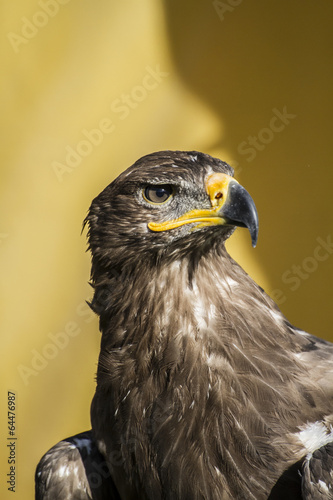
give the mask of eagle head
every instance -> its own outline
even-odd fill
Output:
[[[209,246],[222,243],[230,236],[236,226],[247,227],[251,235],[253,247],[256,245],[258,233],[258,217],[255,205],[249,194],[233,177],[233,169],[227,163],[200,152],[163,151],[146,155],[137,161],[110,184],[93,200],[88,217],[90,247],[93,257],[93,266],[98,260],[98,265],[119,266],[133,262],[137,262],[139,257],[147,259],[149,254],[157,259],[162,255],[178,257],[180,253],[187,254],[192,251],[196,252]]]

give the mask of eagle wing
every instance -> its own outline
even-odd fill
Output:
[[[299,434],[304,442],[305,448],[308,448],[308,453],[300,460],[287,469],[278,480],[271,492],[268,500],[278,500],[282,497],[286,500],[333,500],[333,414],[324,416],[320,421],[308,423]],[[297,355],[298,359],[308,366],[308,378],[316,382],[328,400],[332,400],[333,374],[333,345],[329,342],[296,328],[292,327],[293,333],[300,334],[307,343],[302,346],[302,350]]]
[[[92,431],[86,431],[61,441],[51,448],[42,458],[37,466],[35,479],[36,481],[36,500],[63,500],[67,499],[84,500],[101,500],[105,499],[116,500],[121,500],[115,487],[109,470],[106,461],[99,451],[92,435]]]
[[[303,465],[302,490],[303,500],[309,500],[313,499],[322,500],[333,500],[333,442],[331,442],[305,457],[306,458]]]
[[[307,365],[309,377],[312,381],[316,382],[326,394],[328,398],[332,399],[333,395],[333,345],[332,343],[317,337],[301,330],[293,328],[297,333],[301,333],[303,337],[309,341],[306,348],[299,353],[298,357],[300,361]]]

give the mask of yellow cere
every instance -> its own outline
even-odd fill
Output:
[[[232,180],[236,182],[234,178],[226,174],[220,173],[212,173],[206,180],[205,186],[207,194],[209,195],[212,206],[214,207],[218,206],[220,208],[224,203],[226,199],[230,181]]]
[[[211,209],[198,209],[190,211],[178,218],[169,221],[159,222],[152,222],[148,223],[148,228],[155,232],[167,231],[181,226],[187,224],[198,223],[195,229],[202,227],[212,225],[222,225],[226,223],[225,219],[218,214],[225,201],[227,198],[228,189],[230,181],[235,179],[231,176],[221,173],[214,173],[207,178],[205,184],[206,191],[209,196],[212,207]]]

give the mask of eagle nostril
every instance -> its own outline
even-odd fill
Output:
[[[222,192],[218,192],[217,194],[216,192],[215,199],[219,199],[223,197],[223,193]]]

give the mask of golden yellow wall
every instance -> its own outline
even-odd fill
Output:
[[[80,227],[92,198],[122,170],[142,155],[160,149],[196,149],[220,156],[236,167],[236,175],[256,200],[261,224],[258,246],[253,251],[248,234],[239,229],[229,246],[230,253],[271,293],[275,293],[290,322],[331,340],[333,248],[326,245],[333,239],[332,210],[332,60],[332,7],[330,2],[276,2],[231,0],[221,1],[158,1],[19,0],[2,5],[1,92],[1,197],[0,201],[1,303],[1,428],[3,437],[0,448],[1,472],[8,472],[6,444],[6,390],[17,392],[17,499],[33,498],[33,471],[40,456],[58,440],[89,427],[89,406],[93,391],[99,340],[97,321],[83,303],[92,296],[88,282],[90,262]],[[12,498],[1,481],[1,498]],[[88,137],[96,144],[82,143]],[[72,147],[82,153],[73,156]],[[89,135],[97,127],[101,132]]]

